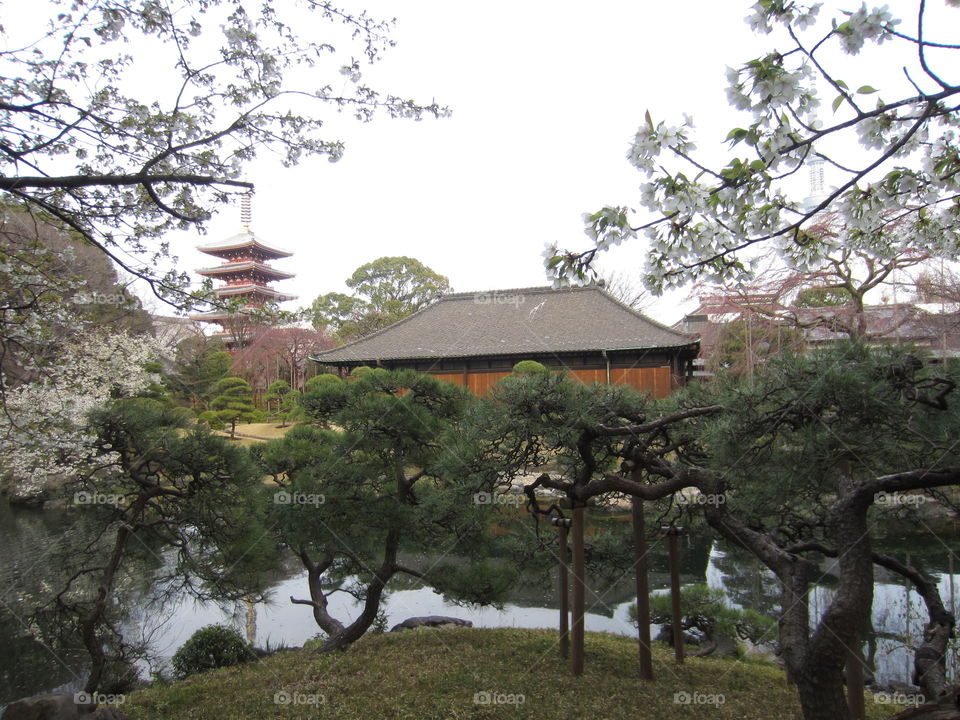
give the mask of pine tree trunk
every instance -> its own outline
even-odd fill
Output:
[[[836,672],[825,672],[796,677],[796,684],[803,713],[804,720],[848,720],[850,716],[841,675],[838,679]]]

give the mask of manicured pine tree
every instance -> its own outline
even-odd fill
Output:
[[[285,428],[289,422],[297,416],[299,408],[298,400],[300,393],[292,389],[285,380],[275,380],[267,389],[264,399],[268,404],[268,409],[271,403],[275,404],[276,410],[275,415],[281,420],[281,427]]]
[[[226,377],[219,381],[214,388],[215,396],[210,406],[216,411],[217,417],[226,423],[230,423],[230,437],[235,438],[236,424],[241,421],[250,421],[254,418],[256,411],[253,401],[253,389],[247,381],[237,377]]]

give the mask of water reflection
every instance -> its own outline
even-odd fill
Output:
[[[85,673],[85,655],[53,652],[33,639],[22,610],[61,580],[55,554],[75,539],[77,513],[12,509],[0,503],[0,647],[10,649],[0,657],[0,703],[63,686],[67,689],[79,687]],[[163,666],[192,633],[206,625],[220,622],[234,626],[260,647],[299,646],[318,632],[309,607],[291,604],[288,597],[305,595],[305,575],[295,561],[277,570],[268,602],[252,605],[242,602],[228,607],[196,602],[182,595],[161,609],[152,601],[164,591],[152,582],[156,567],[134,566],[141,576],[134,582],[124,620],[125,635],[147,643],[158,659],[144,674]],[[558,601],[552,557],[546,555],[542,573],[526,578],[502,609],[454,606],[428,587],[409,584],[387,595],[384,609],[389,627],[411,616],[437,614],[469,619],[476,627],[556,628]],[[725,590],[733,604],[773,614],[780,603],[776,579],[752,555],[702,534],[684,537],[679,544],[682,583],[704,583]],[[877,570],[870,654],[875,658],[877,679],[883,683],[908,682],[912,671],[912,654],[902,646],[902,637],[915,647],[926,618],[925,606],[915,591],[908,592],[902,581]],[[622,566],[588,578],[586,629],[633,636],[636,632],[628,618],[628,607],[634,600],[634,579],[630,569],[631,553],[625,553]],[[913,561],[938,576],[945,604],[960,611],[960,576],[953,574],[951,551],[936,538],[889,534],[880,544],[885,552],[901,556],[909,549]],[[651,588],[664,593],[670,582],[665,549],[654,542],[649,559]],[[822,581],[810,598],[812,615],[816,618],[830,600],[834,579],[829,561],[821,565]],[[350,621],[359,614],[360,605],[347,593],[336,593],[330,597],[331,611],[336,617]],[[955,639],[949,665],[951,676],[957,678],[958,650]],[[428,566],[434,559],[412,557],[403,561]],[[627,530],[622,517],[605,520]]]

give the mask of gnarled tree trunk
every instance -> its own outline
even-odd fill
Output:
[[[942,696],[936,701],[905,710],[887,720],[957,720],[960,716],[960,688],[952,688],[948,693]]]
[[[915,653],[913,683],[921,688],[927,701],[933,701],[948,693],[948,685],[946,673],[946,657],[948,642],[953,636],[956,621],[952,613],[946,610],[936,583],[913,566],[907,565],[889,557],[875,554],[873,561],[911,580],[924,601],[928,614],[928,621],[924,631],[923,641]]]

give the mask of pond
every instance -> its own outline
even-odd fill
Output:
[[[9,649],[0,656],[0,706],[17,698],[54,690],[76,690],[82,686],[86,671],[85,655],[57,652],[32,639],[29,619],[22,614],[31,592],[42,592],[56,582],[55,547],[71,541],[76,519],[68,510],[22,510],[0,502],[0,646]],[[306,597],[305,575],[293,561],[275,575],[268,602],[222,607],[181,596],[161,610],[150,601],[161,593],[147,567],[138,581],[137,598],[125,615],[125,636],[144,640],[157,658],[153,666],[144,667],[144,676],[166,665],[177,648],[197,629],[216,622],[235,626],[257,647],[299,646],[319,632],[308,606],[291,604],[289,597]],[[388,628],[410,616],[449,615],[469,620],[477,627],[557,628],[559,603],[555,577],[545,573],[521,582],[502,609],[454,605],[428,587],[408,586],[388,594],[384,607]],[[768,612],[778,606],[777,582],[755,558],[704,535],[692,535],[680,539],[681,583],[704,583],[726,591],[732,604]],[[876,570],[872,636],[869,646],[879,683],[908,682],[912,671],[912,654],[902,645],[916,646],[927,614],[919,596],[884,570]],[[945,605],[960,611],[960,566],[955,553],[956,527],[918,534],[907,529],[902,532],[888,531],[877,544],[883,551],[900,556],[910,553],[911,559],[938,577]],[[628,571],[588,578],[586,630],[634,636],[637,631],[629,619],[628,608],[635,601],[633,574]],[[655,592],[667,592],[669,581],[665,548],[655,546],[650,555],[650,583]],[[810,597],[812,615],[817,616],[831,599],[831,563],[822,564],[823,580]],[[360,605],[346,592],[331,595],[331,609],[335,617],[349,619],[357,616]],[[947,672],[957,678],[960,660],[955,639]],[[403,562],[428,567],[436,558],[408,557]]]

